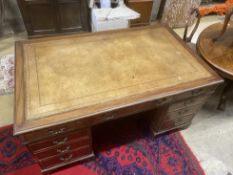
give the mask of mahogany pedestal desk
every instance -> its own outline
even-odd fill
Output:
[[[126,117],[131,118],[136,114],[143,112],[149,113],[143,118],[149,122],[151,130],[155,135],[179,128],[184,128],[190,125],[193,117],[205,102],[208,97],[213,93],[217,85],[223,80],[204,63],[196,58],[177,35],[167,28],[159,25],[152,26],[116,31],[92,34],[73,35],[29,40],[16,42],[16,77],[14,134],[20,135],[38,163],[41,167],[43,173],[48,173],[62,167],[94,156],[92,148],[92,127],[101,123]]]

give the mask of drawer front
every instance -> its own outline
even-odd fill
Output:
[[[174,102],[189,98],[200,96],[204,96],[203,95],[208,97],[209,96],[214,93],[215,90],[217,86],[208,86],[210,87],[205,87],[197,89],[190,91],[177,95],[174,96],[173,99]]]
[[[189,124],[192,120],[194,116],[194,114],[190,114],[192,115],[188,115],[182,118],[178,118],[174,120],[170,120],[164,121],[159,129],[159,132],[164,131],[166,131],[178,128],[184,125],[185,125]]]
[[[92,117],[91,122],[93,125],[116,119],[134,114],[135,114],[153,109],[164,105],[167,104],[172,101],[172,98],[170,97],[166,98],[164,98],[156,100],[146,102],[138,104],[134,104],[136,105],[126,107],[108,112],[107,113],[95,116]]]
[[[49,157],[58,155],[59,154],[64,154],[73,150],[80,148],[84,146],[87,146],[92,147],[90,139],[86,139],[82,140],[76,140],[69,142],[66,144],[60,146],[50,147],[46,149],[40,149],[39,151],[35,151],[33,152],[33,156],[37,159],[44,159]]]
[[[46,169],[61,165],[61,166],[66,165],[73,162],[77,160],[81,160],[82,158],[83,157],[88,156],[93,153],[91,148],[87,146],[84,146],[66,153],[57,155],[58,156],[53,156],[48,158],[39,160],[38,162],[40,165],[42,169]]]
[[[198,103],[203,104],[208,97],[208,96],[214,92],[215,86],[210,86],[212,87],[208,87],[202,88],[187,92],[181,94],[160,99],[142,103],[131,106],[126,107],[106,113],[95,116],[92,117],[91,122],[93,125],[104,122],[116,119],[122,117],[134,114],[153,109],[163,106],[170,103],[175,102],[170,106],[169,111],[169,112],[177,110],[180,108],[184,108],[191,105],[200,104]]]
[[[94,116],[90,119],[91,124],[93,125],[101,123],[115,119],[116,117],[113,112],[106,112],[108,113],[101,114]]]
[[[47,128],[36,131],[31,132],[24,134],[23,135],[25,143],[25,144],[38,140],[51,137],[55,137],[70,131],[76,130],[76,129],[84,127],[87,125],[85,121],[84,120],[80,121],[81,120],[77,121],[76,121],[64,124],[59,125],[52,127]]]
[[[167,112],[172,112],[178,110],[191,106],[196,105],[203,105],[205,103],[208,98],[207,96],[202,97],[204,96],[199,97],[201,96],[198,97],[190,98],[174,103],[169,106],[169,111]]]
[[[45,149],[48,149],[49,147],[58,146],[64,145],[73,140],[78,139],[81,143],[84,140],[88,139],[91,140],[90,129],[82,129],[84,130],[79,130],[67,133],[60,136],[57,136],[53,138],[43,140],[30,144],[28,144],[29,149],[34,152],[37,151]]]
[[[202,106],[203,105],[194,105],[196,106],[185,107],[187,108],[182,108],[182,109],[170,112],[169,111],[164,120],[173,120],[179,118],[183,118],[181,117],[193,114],[196,114]]]

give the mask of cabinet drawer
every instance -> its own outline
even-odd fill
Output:
[[[171,112],[182,109],[183,108],[184,108],[195,105],[203,105],[207,99],[209,97],[204,96],[203,98],[203,96],[199,97],[201,96],[198,97],[190,98],[174,103],[169,106],[169,111],[167,112]]]
[[[93,116],[90,120],[91,124],[93,125],[101,123],[112,120],[116,118],[113,112],[111,111],[112,112],[108,112],[103,114],[99,114],[95,116]]]
[[[159,132],[164,131],[166,131],[178,128],[191,122],[194,116],[194,114],[190,114],[192,115],[188,115],[182,118],[179,118],[174,120],[170,120],[164,121],[159,129]]]
[[[187,108],[182,108],[182,109],[170,112],[169,111],[165,118],[165,120],[174,120],[179,118],[183,118],[181,117],[193,114],[196,114],[198,111],[202,106],[203,105],[193,105],[195,106],[185,107]]]
[[[63,134],[67,132],[72,131],[76,129],[81,128],[86,126],[86,121],[84,120],[80,120],[78,121],[70,122],[68,123],[55,126],[43,129],[36,131],[31,132],[24,134],[23,135],[25,144],[38,140],[51,137],[55,137]]]
[[[76,140],[72,141],[60,146],[49,147],[44,149],[40,149],[39,151],[34,151],[33,154],[37,159],[44,159],[49,157],[54,156],[58,154],[63,154],[82,147],[85,146],[87,146],[92,147],[90,139],[86,139],[88,138],[81,140]]]
[[[131,106],[123,107],[123,108],[111,111],[104,114],[97,115],[95,116],[91,119],[92,123],[92,124],[96,124],[101,123],[115,119],[119,119],[118,118],[127,116],[150,110],[164,105],[167,104],[172,101],[172,98],[170,97],[166,97],[168,98],[165,98],[149,101],[138,104],[133,105]]]
[[[79,130],[72,132],[64,134],[60,136],[58,136],[48,139],[43,140],[30,144],[28,144],[29,149],[34,152],[37,151],[45,149],[49,149],[47,148],[54,146],[59,146],[64,145],[73,140],[78,139],[79,139],[80,142],[84,141],[82,140],[91,139],[90,131],[89,129],[85,129],[83,130]]]
[[[82,160],[83,157],[88,156],[92,154],[92,149],[88,146],[84,146],[77,149],[71,151],[64,154],[60,154],[56,156],[54,156],[44,159],[39,160],[38,162],[40,165],[42,169],[46,169],[51,168],[52,170],[52,167],[56,166],[56,167],[60,165],[61,166],[74,162],[80,160]]]
[[[175,102],[185,99],[199,96],[203,96],[203,95],[207,97],[208,97],[212,94],[213,94],[216,88],[216,86],[208,86],[210,87],[205,87],[197,89],[190,91],[177,95],[176,94],[173,98],[174,103]]]

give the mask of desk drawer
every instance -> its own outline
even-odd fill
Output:
[[[104,114],[97,115],[92,117],[91,122],[93,125],[104,122],[108,121],[122,117],[134,114],[153,109],[166,105],[173,102],[173,103],[174,104],[170,105],[169,112],[182,108],[186,107],[186,106],[198,104],[198,103],[203,104],[208,97],[208,96],[214,92],[215,86],[210,86],[212,87],[208,87],[202,88],[187,92],[177,95],[159,99],[157,100],[150,101],[139,104],[131,105],[133,106],[124,107],[120,109],[111,111]]]
[[[198,105],[203,105],[206,101],[209,98],[205,96],[203,97],[204,96],[200,96],[198,97],[190,98],[174,103],[169,106],[169,108],[168,112],[172,112],[178,110],[191,106]]]
[[[154,100],[137,104],[131,106],[123,107],[123,108],[111,111],[104,114],[99,115],[95,116],[91,119],[93,125],[96,124],[112,120],[131,115],[146,111],[154,109],[164,105],[167,104],[172,101],[172,98],[170,97],[166,97],[168,98],[157,99],[159,100]]]
[[[82,157],[88,156],[92,154],[92,149],[88,146],[84,146],[79,148],[63,154],[61,154],[44,159],[40,159],[38,162],[40,165],[42,169],[46,169],[51,168],[57,166],[61,166],[68,165],[68,164],[77,160],[82,160]]]
[[[190,91],[177,95],[176,94],[173,98],[173,101],[176,102],[184,99],[200,96],[204,96],[208,97],[212,94],[213,94],[217,86],[208,86],[210,87],[205,87],[197,89]]]
[[[48,139],[43,140],[30,144],[28,144],[29,149],[34,152],[37,151],[45,149],[48,149],[49,147],[65,145],[69,142],[77,139],[81,142],[84,140],[88,139],[91,140],[90,129],[82,129],[84,130],[79,130],[63,134],[63,135],[55,137]]]
[[[181,117],[193,114],[196,114],[202,106],[202,104],[200,104],[196,105],[187,107],[174,111],[169,111],[166,116],[164,120],[174,120],[178,118],[183,118]]]
[[[85,127],[86,125],[86,124],[85,120],[80,121],[80,120],[78,121],[71,122],[64,124],[58,125],[56,126],[43,129],[36,131],[31,132],[24,134],[23,135],[25,143],[25,144],[38,140],[51,137],[55,137],[63,134],[67,132],[75,130],[79,128]]]
[[[49,157],[54,156],[58,154],[63,154],[82,147],[84,146],[88,146],[91,147],[91,143],[90,139],[86,138],[87,139],[78,140],[80,139],[72,141],[60,146],[56,146],[50,147],[36,151],[33,152],[34,157],[36,157],[38,159],[44,159]]]
[[[181,118],[177,118],[173,120],[168,120],[164,121],[159,129],[159,132],[166,131],[178,128],[181,126],[186,125],[188,125],[192,120],[195,115],[196,114],[191,114],[186,116],[185,116]]]

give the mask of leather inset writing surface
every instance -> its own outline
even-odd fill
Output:
[[[44,117],[49,115],[76,109],[82,110],[83,107],[105,103],[115,100],[139,95],[149,91],[159,91],[164,88],[175,86],[179,84],[197,80],[203,78],[207,78],[212,75],[199,63],[195,59],[165,28],[149,28],[145,30],[136,30],[129,33],[120,33],[86,36],[73,38],[30,43],[24,45],[25,59],[26,63],[24,69],[26,77],[25,81],[26,89],[26,119],[30,120]]]

